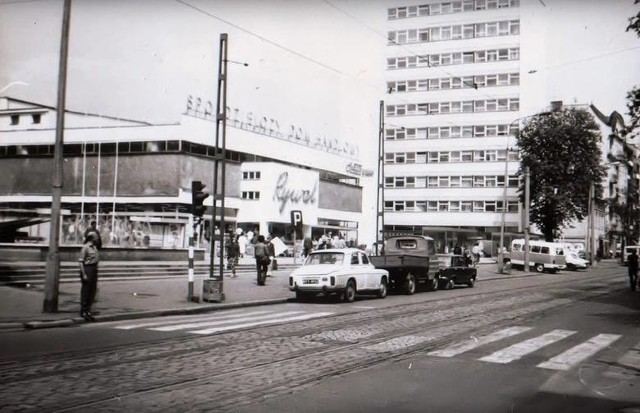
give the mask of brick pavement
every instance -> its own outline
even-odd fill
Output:
[[[285,302],[295,296],[287,287],[289,273],[294,266],[292,258],[279,258],[278,262],[282,267],[274,273],[273,277],[268,278],[266,286],[257,286],[255,276],[252,271],[251,260],[243,262],[237,278],[230,278],[225,274],[224,285],[225,299],[222,303],[192,302],[187,301],[188,281],[186,267],[184,277],[119,281],[105,281],[99,282],[98,300],[94,306],[97,321],[107,321],[167,315],[197,313],[233,307]],[[44,297],[42,285],[21,288],[0,286],[0,329],[9,329],[22,328],[27,322],[27,327],[34,328],[62,326],[85,322],[79,315],[80,282],[60,283],[59,292],[59,312],[53,314],[41,312]],[[507,274],[498,274],[496,263],[486,262],[478,266],[478,281],[491,279],[519,277],[532,274],[514,270]],[[202,295],[202,276],[196,276],[194,281],[194,295]]]

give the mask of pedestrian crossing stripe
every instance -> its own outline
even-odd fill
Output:
[[[222,319],[211,320],[193,323],[180,324],[167,326],[149,328],[149,330],[158,331],[165,331],[163,332],[181,330],[205,327],[211,327],[219,325],[229,324],[229,322],[238,323],[244,323],[248,321],[269,320],[273,320],[274,316],[281,317],[304,313],[301,311],[290,311],[286,312],[282,312],[274,314],[267,314],[243,317],[231,319]]]
[[[576,333],[575,331],[561,330],[555,330],[542,335],[513,345],[501,350],[495,352],[478,360],[482,361],[502,364],[506,364],[519,359],[544,347],[568,337]]]
[[[253,311],[248,312],[245,310],[234,310],[229,311],[225,311],[224,314],[216,315],[206,314],[208,315],[193,316],[180,316],[179,320],[175,318],[150,321],[135,322],[113,327],[117,329],[127,330],[139,328],[146,328],[158,326],[167,326],[173,324],[184,324],[184,319],[187,317],[189,322],[194,322],[207,320],[211,321],[214,320],[229,320],[241,317],[245,317],[251,315],[260,315],[274,312],[269,310]]]
[[[463,341],[452,345],[444,349],[430,352],[427,355],[442,357],[451,357],[472,350],[481,346],[495,342],[503,339],[523,333],[532,329],[529,327],[516,327],[518,326],[505,329],[486,335],[479,337],[472,337],[471,341]]]
[[[538,364],[537,367],[556,370],[568,370],[574,365],[588,358],[611,344],[620,338],[620,335],[610,334],[600,334],[580,344],[545,362]]]
[[[273,324],[281,323],[291,321],[302,321],[310,319],[328,316],[334,314],[331,312],[321,312],[317,313],[306,314],[282,318],[270,319],[241,324],[234,324],[220,327],[216,327],[208,329],[191,331],[194,334],[209,334],[227,331],[236,329],[252,327],[260,325]]]

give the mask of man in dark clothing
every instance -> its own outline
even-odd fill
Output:
[[[96,247],[101,250],[102,244],[101,235],[96,225],[97,225],[96,221],[91,221],[90,226],[90,227],[85,230],[84,237],[84,243],[86,243],[90,234],[92,234],[92,233],[96,235]]]
[[[638,275],[638,257],[636,249],[632,249],[631,253],[628,257],[628,273],[630,284],[630,291],[635,291],[636,290]]]
[[[237,235],[231,234],[228,241],[226,246],[227,256],[227,269],[232,271],[231,277],[234,278],[236,277],[236,267],[238,263],[240,252],[240,248],[238,240]]]

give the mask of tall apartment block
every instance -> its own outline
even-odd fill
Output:
[[[384,231],[389,232],[410,232],[433,236],[442,248],[482,241],[486,252],[493,254],[498,242],[503,218],[508,241],[521,230],[522,208],[518,198],[518,156],[515,150],[515,136],[520,120],[520,81],[521,77],[520,46],[520,0],[462,0],[458,1],[427,1],[388,8],[386,60],[386,82],[387,92],[384,103]]]

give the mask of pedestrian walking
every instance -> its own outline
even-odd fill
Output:
[[[257,284],[261,286],[265,285],[266,275],[268,270],[268,266],[270,262],[268,246],[265,242],[265,239],[263,235],[259,235],[257,238],[257,242],[254,247],[254,256],[256,261],[257,279]]]
[[[474,267],[477,267],[479,263],[480,257],[480,248],[479,243],[477,243],[473,246],[472,250],[473,264]]]
[[[226,247],[227,255],[227,269],[232,272],[231,278],[236,278],[236,267],[238,263],[240,252],[240,247],[237,235],[232,234],[230,237]]]
[[[628,273],[630,285],[630,290],[635,291],[637,286],[638,280],[638,257],[636,249],[632,249],[631,253],[628,257]]]
[[[81,309],[80,314],[86,321],[95,321],[91,311],[91,307],[94,301],[97,287],[98,271],[99,255],[97,245],[98,236],[94,233],[89,233],[84,243],[80,252],[79,262],[81,282]]]
[[[305,237],[303,243],[303,254],[305,258],[308,256],[313,249],[313,240],[309,237]]]

